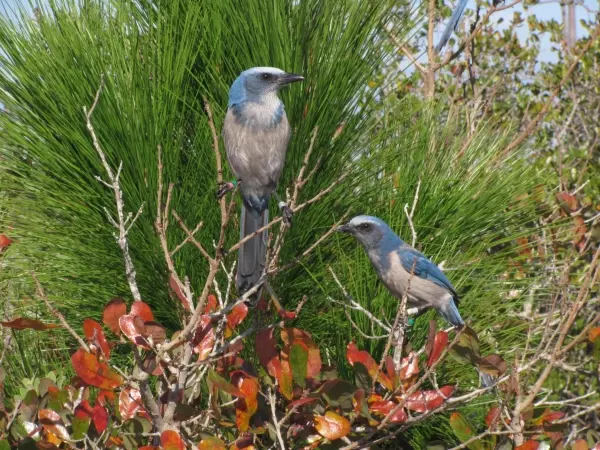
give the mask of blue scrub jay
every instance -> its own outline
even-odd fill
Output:
[[[239,182],[243,201],[240,219],[240,234],[242,238],[253,233],[268,223],[268,208],[270,196],[274,194],[284,165],[285,157],[291,132],[283,104],[277,94],[281,88],[291,83],[303,80],[303,76],[287,73],[277,68],[265,67],[255,67],[241,73],[230,88],[228,107],[223,129],[223,135],[227,157],[231,168]],[[250,289],[263,274],[266,260],[267,230],[241,245],[239,252],[236,285],[240,295]],[[291,212],[285,203],[279,202],[286,220],[291,220]],[[233,183],[226,183],[225,190],[232,187]],[[223,195],[224,191],[222,188],[217,195]]]
[[[400,239],[383,220],[375,217],[362,215],[356,217],[336,230],[351,234],[363,245],[373,266],[379,277],[390,293],[400,300],[407,293],[407,305],[420,311],[433,308],[453,326],[460,327],[465,324],[457,308],[458,296],[455,289],[451,283],[438,267],[418,251]],[[493,382],[493,378],[488,375],[481,373],[484,385],[489,387]],[[411,288],[407,291],[409,283]]]
[[[459,0],[453,11],[451,16],[449,22],[443,32],[442,36],[440,40],[436,46],[436,51],[440,52],[449,40],[452,33],[457,27],[463,15],[465,9],[467,5],[467,0]]]

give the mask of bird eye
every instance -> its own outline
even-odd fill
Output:
[[[365,231],[369,231],[371,227],[372,226],[368,223],[364,223],[360,225],[361,230]]]
[[[272,75],[272,74],[267,73],[263,73],[261,77],[262,79],[266,81],[271,80],[273,76]]]

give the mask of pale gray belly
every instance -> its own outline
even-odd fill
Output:
[[[261,196],[269,194],[276,188],[283,169],[290,135],[289,125],[285,113],[278,125],[267,127],[262,127],[255,124],[241,124],[234,116],[230,110],[226,116],[223,135],[228,162],[236,177],[242,181],[241,186],[243,192]]]

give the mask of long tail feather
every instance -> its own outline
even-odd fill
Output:
[[[266,256],[268,232],[266,230],[243,244],[239,249],[236,282],[237,292],[241,295],[255,285],[262,275],[266,264]],[[240,237],[243,238],[254,233],[259,229],[268,223],[268,208],[259,214],[254,214],[247,209],[246,205],[242,205],[240,220]],[[260,288],[253,297],[260,298],[261,290]]]
[[[444,31],[440,40],[436,46],[436,51],[440,52],[447,43],[452,33],[457,27],[461,19],[465,9],[467,5],[467,0],[460,0],[456,6]]]
[[[492,386],[495,382],[496,378],[491,375],[487,374],[484,373],[478,370],[479,371],[480,379],[481,377],[482,386],[487,388],[488,387]]]
[[[456,326],[461,326],[465,324],[459,312],[456,304],[453,298],[448,298],[448,301],[444,303],[440,309],[439,307],[439,312],[451,325]]]

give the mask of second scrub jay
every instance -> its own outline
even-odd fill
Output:
[[[360,215],[355,217],[346,224],[338,228],[339,231],[351,234],[363,245],[373,266],[379,277],[390,293],[399,299],[407,294],[407,306],[421,310],[433,308],[453,326],[459,327],[465,324],[457,308],[458,296],[452,284],[439,268],[421,253],[406,243],[381,219],[371,216]],[[482,373],[483,384],[489,387],[493,382],[493,378],[488,375]]]
[[[255,67],[241,73],[230,88],[227,114],[224,122],[223,135],[226,152],[230,167],[239,181],[243,202],[240,220],[240,234],[242,238],[252,234],[268,223],[268,208],[270,196],[274,193],[283,169],[286,153],[291,132],[283,104],[278,96],[278,90],[291,83],[303,80],[303,76],[287,73],[277,68],[267,67]],[[265,231],[242,245],[239,251],[236,282],[238,293],[242,294],[253,286],[262,275],[266,261],[267,232]],[[291,217],[289,207],[279,202],[285,217]]]

